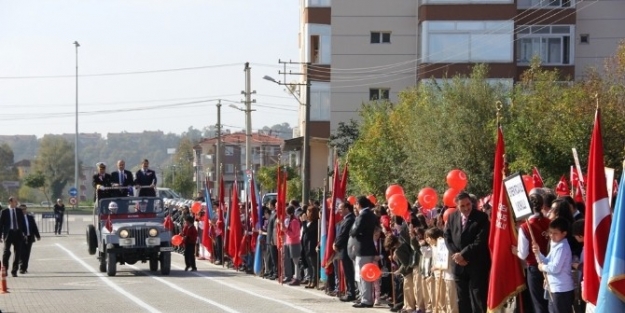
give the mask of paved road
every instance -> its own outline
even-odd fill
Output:
[[[70,234],[58,236],[51,234],[43,234],[42,240],[34,244],[28,273],[15,278],[7,277],[10,294],[0,294],[0,308],[3,313],[10,312],[164,312],[258,312],[302,312],[306,313],[323,312],[363,312],[324,294],[320,291],[310,290],[300,287],[280,286],[275,282],[239,273],[198,260],[198,272],[184,272],[184,261],[182,256],[174,253],[172,257],[172,271],[170,276],[153,275],[149,272],[147,264],[141,264],[118,266],[117,276],[109,277],[99,272],[97,259],[87,253],[84,231],[89,219],[85,216],[70,220]],[[382,309],[366,309],[372,312],[389,312]]]

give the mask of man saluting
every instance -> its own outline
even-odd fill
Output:
[[[104,190],[104,187],[111,187],[111,178],[110,174],[106,173],[106,165],[104,162],[100,162],[96,164],[97,172],[94,176],[93,174],[92,185],[95,189],[94,197],[94,201],[97,200],[109,197],[110,195],[109,190]]]
[[[149,169],[149,161],[145,158],[142,163],[142,169],[136,172],[135,177],[135,184],[138,189],[139,187],[138,197],[152,197],[156,196],[156,190],[155,190],[157,182],[156,174],[153,170]]]

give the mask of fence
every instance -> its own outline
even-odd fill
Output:
[[[35,220],[38,227],[40,233],[55,233],[55,224],[56,222],[55,213],[51,212],[43,212],[45,213],[35,214]],[[69,235],[69,214],[66,212],[63,216],[63,222],[61,232]]]

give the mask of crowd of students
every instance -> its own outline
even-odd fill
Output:
[[[490,207],[488,203],[480,204],[475,196],[462,192],[456,198],[457,210],[451,214],[445,214],[447,207],[425,210],[416,203],[404,217],[395,215],[383,204],[374,204],[365,197],[359,197],[355,203],[341,202],[334,214],[339,221],[336,225],[336,237],[330,249],[335,252],[326,263],[320,252],[320,218],[326,215],[325,225],[329,222],[330,208],[323,215],[318,201],[302,205],[294,199],[287,205],[285,220],[278,220],[275,199],[264,205],[260,230],[254,228],[249,217],[254,210],[246,212],[244,204],[239,209],[244,235],[249,237],[249,248],[240,252],[245,262],[236,269],[287,285],[323,290],[328,296],[335,297],[358,308],[387,308],[392,312],[485,312],[490,259],[487,245]],[[511,249],[524,265],[527,288],[522,297],[524,312],[584,312],[583,303],[579,295],[583,233],[583,203],[577,203],[569,196],[557,196],[552,190],[543,188],[531,190],[530,200],[534,213],[527,223],[519,223],[518,244]],[[203,211],[194,216],[187,205],[174,209],[175,231],[198,239],[192,239],[178,251],[186,254],[187,269],[195,270],[194,256],[199,259],[206,259],[217,265],[232,266],[232,258],[223,252],[223,234],[214,220],[210,221],[212,244],[212,256],[202,247],[201,236],[204,226]],[[363,264],[375,263],[383,273],[375,282],[364,281],[360,274]],[[447,266],[435,268],[433,260],[437,259],[437,245],[444,243],[448,250]],[[254,252],[256,243],[262,248],[262,268],[260,273],[254,273]],[[188,235],[187,229],[194,219],[197,231]],[[259,233],[259,240],[251,240]],[[185,218],[190,221],[184,226]]]

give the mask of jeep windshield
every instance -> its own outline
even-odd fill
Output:
[[[165,212],[161,198],[149,197],[122,197],[120,198],[108,198],[99,200],[99,213],[102,215],[123,215],[132,214],[149,213],[164,216]]]

